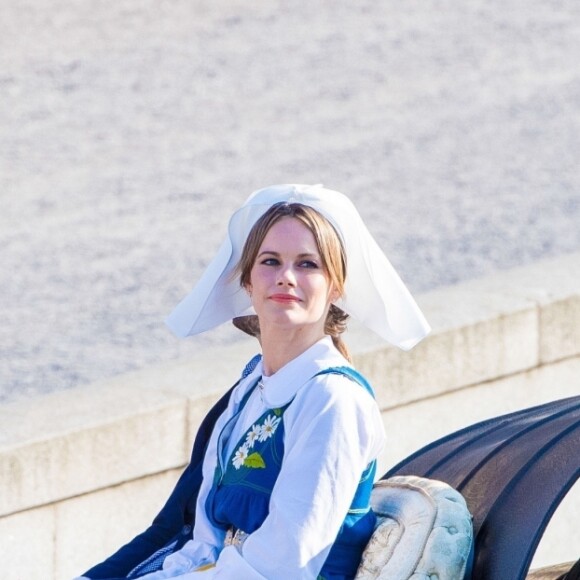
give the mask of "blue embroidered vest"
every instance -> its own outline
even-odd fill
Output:
[[[260,527],[268,514],[271,493],[281,468],[284,452],[284,413],[292,401],[283,407],[266,411],[241,438],[224,466],[222,458],[223,439],[227,437],[228,429],[236,420],[256,385],[243,398],[236,414],[227,423],[218,439],[218,460],[212,488],[206,501],[206,511],[212,524],[223,529],[234,527],[250,534]],[[340,580],[354,577],[364,549],[374,530],[376,519],[370,508],[370,497],[376,469],[376,462],[372,461],[361,475],[359,484],[340,530],[320,573],[319,580]],[[331,367],[317,374],[335,373],[344,375],[363,387],[374,397],[373,390],[364,377],[350,367]]]

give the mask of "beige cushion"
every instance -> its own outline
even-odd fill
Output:
[[[463,497],[451,487],[443,482],[410,476],[398,476],[377,482],[372,493],[372,506],[378,518],[377,527],[366,548],[355,580],[463,580],[473,539],[472,521]]]

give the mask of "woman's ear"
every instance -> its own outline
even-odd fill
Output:
[[[341,293],[335,288],[334,284],[333,284],[330,290],[329,297],[331,303],[335,302],[341,297]]]

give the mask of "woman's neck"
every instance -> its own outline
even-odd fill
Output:
[[[311,347],[326,335],[318,330],[314,332],[306,326],[301,328],[285,329],[272,329],[261,334],[261,338],[263,370],[266,376],[270,376]]]

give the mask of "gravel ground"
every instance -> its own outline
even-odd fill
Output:
[[[0,22],[0,402],[82,385],[119,373],[189,355],[206,347],[240,339],[237,333],[226,327],[185,342],[172,337],[162,319],[191,286],[220,244],[228,217],[252,190],[275,182],[321,183],[350,195],[375,236],[415,293],[580,248],[580,4],[575,0],[472,0],[462,3],[439,0],[320,2],[165,0],[25,0],[3,4]]]

